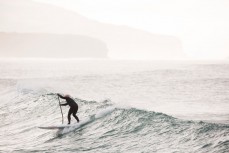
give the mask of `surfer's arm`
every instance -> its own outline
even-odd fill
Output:
[[[63,95],[57,94],[61,99],[66,99],[66,97],[61,96]]]
[[[69,104],[67,103],[63,104],[59,104],[62,106],[65,106]]]

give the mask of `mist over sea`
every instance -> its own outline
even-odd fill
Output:
[[[138,61],[110,60],[0,60],[0,151],[1,152],[67,152],[83,152],[87,153],[104,152],[132,152],[183,153],[224,153],[229,152],[229,62],[212,62]],[[38,126],[61,125],[61,114],[56,93],[70,94],[80,106],[77,114],[81,121],[85,123],[81,127],[67,131],[49,130],[38,129]],[[64,124],[67,124],[68,107],[62,107],[64,115]],[[73,116],[71,122],[75,122]]]

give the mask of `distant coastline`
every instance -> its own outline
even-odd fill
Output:
[[[6,33],[0,32],[0,47],[2,52],[4,52],[0,54],[0,57],[7,57],[11,58],[16,57],[14,58],[21,57],[19,58],[25,57],[34,58],[32,57],[41,58],[107,58],[108,49],[105,43],[97,39],[86,36],[77,35],[63,34],[28,33]]]
[[[62,57],[67,58],[71,57],[76,58],[88,57],[99,58],[132,59],[158,59],[162,60],[179,59],[183,59],[187,58],[185,53],[182,47],[182,43],[178,37],[156,34],[122,25],[115,25],[99,22],[85,17],[75,12],[64,9],[53,5],[40,3],[29,0],[18,0],[14,1],[5,1],[1,3],[0,18],[2,22],[0,25],[0,32],[7,32],[12,39],[5,43],[13,42],[17,37],[17,41],[22,45],[12,43],[7,46],[2,43],[0,47],[1,55],[5,55],[5,57],[9,57],[11,52],[14,57],[34,57],[58,58]],[[73,48],[71,49],[68,42],[74,42]],[[50,49],[43,47],[45,45],[51,44]],[[17,36],[15,32],[20,33],[21,36]],[[70,53],[76,50],[76,55]],[[34,36],[27,36],[28,33],[32,34]],[[81,50],[80,45],[83,47],[80,53],[77,52]],[[35,55],[30,54],[35,50]],[[39,43],[35,40],[39,37]],[[19,48],[19,50],[12,51],[12,49],[16,49]],[[55,43],[57,47],[52,47]],[[58,53],[61,49],[63,53]],[[65,57],[66,53],[70,56]],[[35,46],[26,46],[30,44]],[[54,40],[58,41],[53,44]],[[40,32],[41,36],[34,34],[39,34]],[[71,35],[75,35],[76,39]],[[54,38],[55,35],[58,38]],[[43,53],[42,50],[46,50]]]

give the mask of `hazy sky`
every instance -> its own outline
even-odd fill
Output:
[[[182,40],[184,50],[190,57],[204,59],[221,59],[229,57],[229,1],[227,0],[154,0],[34,0],[36,1],[48,3],[56,5],[79,13],[89,18],[103,22],[121,25],[126,25],[140,29],[146,30],[154,33],[177,36]]]

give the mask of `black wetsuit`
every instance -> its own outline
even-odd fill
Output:
[[[66,100],[67,103],[63,104],[60,105],[63,106],[69,105],[70,107],[68,114],[68,124],[70,124],[71,120],[71,114],[73,114],[73,115],[77,121],[78,123],[79,121],[79,119],[76,115],[76,114],[78,110],[78,105],[77,104],[72,98],[68,97],[64,97],[58,94],[59,97]]]

